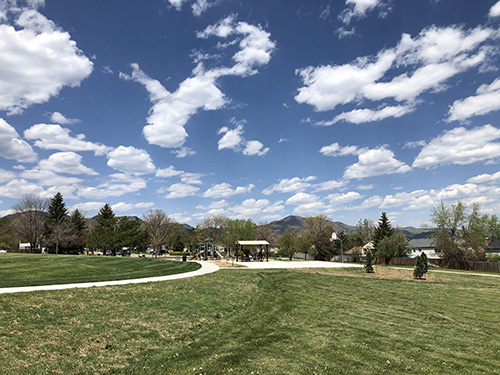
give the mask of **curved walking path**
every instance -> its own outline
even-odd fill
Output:
[[[220,268],[216,264],[205,262],[198,262],[201,266],[201,268],[195,271],[171,275],[145,278],[124,280],[93,282],[84,283],[66,284],[52,285],[30,286],[20,287],[0,288],[0,294],[38,291],[61,290],[75,288],[85,288],[105,286],[123,285],[173,280],[197,276],[208,274],[216,271]]]
[[[280,269],[303,268],[342,268],[363,267],[362,265],[349,263],[328,262],[324,261],[273,261],[265,262],[267,261],[259,262],[255,261],[251,262],[242,262],[238,261],[233,263],[235,264],[252,269]]]

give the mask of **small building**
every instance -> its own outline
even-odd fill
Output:
[[[489,258],[495,255],[499,255],[500,257],[500,240],[494,240],[494,241],[490,243],[488,238],[487,241],[487,245],[485,249],[485,253],[487,258]]]
[[[426,239],[413,239],[408,242],[412,248],[410,256],[415,257],[425,253],[428,259],[441,259],[440,255],[436,252],[435,239],[424,238]]]
[[[30,250],[31,248],[31,244],[29,243],[24,243],[20,242],[19,245],[19,250]]]

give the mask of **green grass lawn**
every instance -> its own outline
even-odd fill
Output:
[[[45,285],[105,281],[140,278],[147,277],[162,276],[192,271],[201,267],[198,263],[160,261],[147,258],[113,257],[91,256],[59,255],[24,254],[0,254],[0,288],[11,287]]]
[[[449,274],[432,275],[425,281],[412,281],[410,271],[396,270],[378,266],[376,274],[365,275],[358,269],[258,270],[226,269],[200,277],[156,283],[85,289],[0,295],[0,373],[6,374],[311,374],[499,374],[500,332],[498,325],[500,301],[500,279]]]

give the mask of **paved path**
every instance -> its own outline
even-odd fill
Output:
[[[278,269],[301,268],[327,268],[358,267],[364,267],[358,264],[344,263],[333,262],[317,261],[272,261],[268,262],[264,261],[262,262],[234,262],[235,264],[246,267],[252,269]]]
[[[72,284],[48,285],[20,287],[0,288],[0,294],[7,293],[29,292],[36,291],[61,290],[75,288],[84,288],[104,286],[122,285],[131,284],[154,282],[179,279],[203,275],[217,271],[219,267],[213,263],[205,262],[198,262],[202,267],[195,271],[178,274],[163,276],[146,278],[125,280],[109,281],[95,282]]]

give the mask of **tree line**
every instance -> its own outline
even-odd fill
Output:
[[[230,219],[222,215],[217,215],[206,218],[190,231],[170,217],[161,209],[155,208],[148,211],[141,217],[117,217],[109,204],[104,204],[95,218],[89,222],[77,208],[70,214],[60,192],[48,200],[44,200],[36,195],[26,195],[12,207],[14,213],[12,222],[6,218],[0,219],[0,247],[13,249],[18,247],[20,241],[29,243],[32,251],[46,247],[50,253],[78,253],[84,249],[108,251],[114,254],[124,248],[143,252],[148,248],[158,251],[164,247],[178,251],[192,250],[210,238],[217,247],[233,250],[237,240],[267,240],[273,247],[277,247],[280,255],[291,259],[295,253],[303,253],[305,259],[329,260],[340,253],[341,248],[355,256],[361,254],[363,248],[370,250],[372,256],[385,258],[387,262],[393,257],[406,257],[412,252],[408,240],[400,230],[393,228],[386,212],[382,213],[377,225],[366,219],[358,221],[355,233],[337,232],[337,240],[332,241],[331,236],[335,229],[333,221],[324,215],[313,215],[304,219],[304,229],[300,231],[288,229],[278,237],[268,223],[255,224],[252,220]],[[443,202],[432,208],[430,221],[436,250],[446,265],[457,265],[466,269],[473,261],[485,259],[486,238],[492,241],[500,238],[500,219],[495,215],[480,214],[479,204],[475,203],[469,207],[461,201],[448,207]]]

